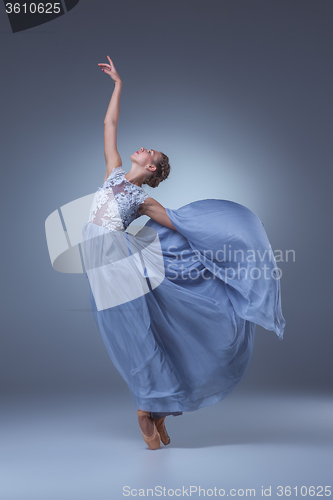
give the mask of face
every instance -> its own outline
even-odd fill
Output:
[[[149,165],[155,165],[158,160],[160,159],[161,155],[161,153],[152,149],[148,149],[148,150],[142,147],[140,149],[130,156],[131,161],[136,163],[144,168]]]

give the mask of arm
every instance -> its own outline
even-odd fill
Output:
[[[140,205],[138,210],[141,215],[146,215],[161,224],[176,231],[178,230],[173,226],[170,220],[164,207],[156,200],[150,197],[148,197],[144,202],[144,203]]]
[[[105,73],[109,74],[114,81],[115,85],[107,111],[104,121],[104,151],[106,163],[106,171],[104,181],[108,178],[113,169],[122,165],[122,161],[117,148],[117,127],[119,119],[120,99],[122,86],[122,82],[109,56],[108,57],[110,64],[99,63],[98,64]]]
[[[115,82],[114,92],[113,90],[112,96],[107,110],[107,112],[104,120],[104,124],[107,125],[112,124],[116,126],[118,125],[119,118],[120,104],[120,97],[122,86],[122,81],[120,80]]]
[[[106,171],[104,181],[104,183],[114,168],[116,168],[122,165],[122,160],[117,149],[117,124],[113,123],[107,124],[109,123],[104,123],[104,150],[106,165]]]

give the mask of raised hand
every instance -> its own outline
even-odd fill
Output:
[[[107,57],[109,61],[109,64],[102,63],[98,63],[99,66],[101,67],[102,71],[109,75],[113,80],[115,82],[121,82],[121,79],[112,61],[108,55]]]

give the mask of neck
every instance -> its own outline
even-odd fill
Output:
[[[133,163],[131,169],[125,176],[126,179],[130,182],[140,187],[142,187],[142,184],[144,179],[142,178],[142,174],[141,174],[137,172],[133,169]]]

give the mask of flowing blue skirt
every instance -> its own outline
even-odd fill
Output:
[[[252,357],[256,324],[275,333],[282,340],[286,322],[281,311],[280,277],[272,249],[261,221],[253,212],[244,206],[228,200],[204,199],[189,204],[175,210],[165,209],[176,231],[161,225],[151,218],[135,236],[125,231],[107,232],[105,228],[86,222],[83,231],[84,237],[89,243],[85,251],[92,256],[86,268],[89,277],[92,311],[110,358],[130,389],[137,408],[152,412],[172,412],[193,411],[224,399],[243,378]],[[96,279],[96,267],[103,277],[103,286]],[[109,293],[115,300],[107,302],[105,298]]]

